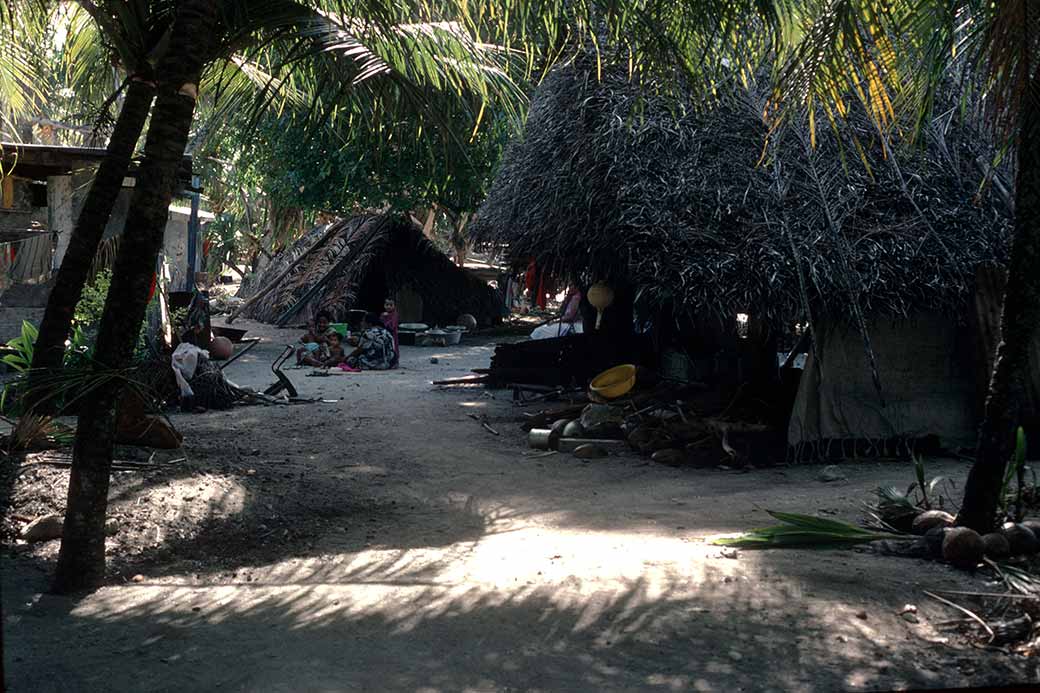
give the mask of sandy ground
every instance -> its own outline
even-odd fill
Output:
[[[431,380],[461,375],[489,361],[491,345],[464,345],[447,349],[404,348],[401,371],[315,378],[289,371],[303,395],[332,401],[289,407],[258,407],[171,417],[186,437],[184,449],[160,458],[176,461],[160,474],[117,474],[112,503],[122,529],[111,540],[113,583],[84,598],[45,595],[57,542],[31,548],[8,541],[3,563],[4,661],[10,691],[458,691],[571,690],[822,691],[993,685],[1040,680],[1036,661],[971,647],[960,635],[937,626],[958,614],[922,595],[923,589],[981,589],[986,583],[942,565],[855,551],[741,551],[734,559],[706,542],[705,537],[769,523],[765,508],[818,513],[855,521],[871,490],[882,484],[906,485],[912,476],[907,464],[874,461],[843,465],[846,482],[818,482],[819,467],[784,467],[746,473],[668,468],[631,455],[584,462],[568,456],[530,457],[508,392],[434,388]],[[263,387],[272,380],[266,369],[282,344],[298,335],[244,322],[264,342],[226,371],[240,385]],[[965,464],[950,461],[930,463],[928,471],[964,479]],[[468,416],[483,413],[502,435],[495,437]],[[918,605],[918,624],[898,614],[905,603]],[[55,500],[65,491],[57,475]]]

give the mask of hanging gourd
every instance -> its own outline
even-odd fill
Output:
[[[597,316],[595,328],[598,331],[600,327],[603,315],[603,311],[611,305],[614,299],[614,292],[612,288],[604,282],[600,281],[591,286],[586,294],[589,302],[597,311]]]

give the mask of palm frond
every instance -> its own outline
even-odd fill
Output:
[[[768,513],[783,524],[755,529],[735,537],[716,538],[712,544],[745,548],[826,548],[852,545],[891,538],[891,534],[869,531],[852,524],[808,515],[767,510]]]
[[[0,119],[10,122],[36,114],[36,107],[42,96],[40,85],[43,81],[39,62],[33,58],[46,36],[47,15],[37,3],[23,3],[4,4],[7,9],[0,27]]]

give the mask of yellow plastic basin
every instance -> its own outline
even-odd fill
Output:
[[[606,399],[613,399],[622,396],[630,391],[635,385],[636,367],[630,364],[624,364],[612,368],[602,373],[591,381],[590,388],[596,395]]]

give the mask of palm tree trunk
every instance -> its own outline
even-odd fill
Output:
[[[1019,118],[1014,234],[1001,318],[1001,341],[998,345],[984,411],[976,457],[965,486],[964,499],[957,523],[981,532],[989,531],[994,527],[1004,472],[1013,448],[1025,368],[1030,347],[1040,328],[1040,188],[1040,74],[1032,79],[1031,92],[1024,97]]]
[[[128,170],[133,153],[142,132],[155,92],[154,83],[133,78],[130,83],[104,158],[99,167],[86,197],[47,303],[35,347],[32,369],[40,371],[60,369],[74,313],[106,226]]]
[[[197,98],[197,84],[215,38],[215,8],[212,0],[190,0],[179,4],[172,34],[173,40],[158,73],[162,81],[147,135],[145,153],[116,262],[96,344],[97,370],[123,368],[130,363],[138,334],[145,314],[152,276],[163,238],[170,203],[177,185],[178,169],[187,143]],[[110,381],[96,390],[90,406],[79,418],[74,446],[63,535],[53,587],[54,592],[66,593],[95,586],[103,579],[105,570],[104,529],[116,417],[114,410],[121,388],[116,381]]]

